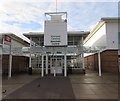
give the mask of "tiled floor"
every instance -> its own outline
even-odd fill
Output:
[[[76,99],[118,99],[118,75],[116,74],[103,73],[101,77],[100,78],[96,72],[88,72],[84,75],[85,74],[77,74],[69,75],[69,77],[71,81],[72,86]],[[13,78],[8,80],[6,77],[3,77],[3,90],[5,89],[8,91],[5,93],[3,93],[3,98],[7,95],[11,93],[17,89],[23,86],[23,85],[28,83],[41,76],[37,74],[38,75],[33,74],[35,75],[21,74],[23,75],[16,75],[12,77]]]

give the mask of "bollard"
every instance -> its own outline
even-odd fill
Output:
[[[54,68],[54,78],[56,76],[56,72]]]

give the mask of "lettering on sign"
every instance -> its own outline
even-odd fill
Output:
[[[59,45],[61,41],[60,40],[60,36],[51,36],[51,41],[52,45]]]

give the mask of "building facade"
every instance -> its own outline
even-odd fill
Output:
[[[86,38],[84,41],[84,46],[104,46],[105,48],[100,52],[101,58],[101,67],[103,72],[116,72],[114,73],[118,72],[119,67],[118,64],[118,56],[120,55],[118,49],[119,51],[119,44],[120,46],[119,40],[119,36],[118,38],[119,34],[118,27],[119,23],[118,18],[101,18],[101,20],[99,22],[90,33]],[[95,54],[90,54],[85,56],[85,66],[87,69],[98,70],[98,62],[97,58],[96,58],[98,54],[97,53]]]
[[[44,25],[44,32],[39,32],[35,33],[35,32],[24,33],[25,36],[29,38],[31,42],[30,47],[31,51],[30,52],[30,62],[29,67],[33,69],[37,69],[41,71],[41,75],[43,76],[49,74],[62,74],[67,77],[67,73],[72,71],[73,72],[84,72],[84,66],[83,47],[83,41],[85,38],[89,33],[90,32],[76,31],[67,31],[67,13],[65,12],[60,12],[54,13],[54,12],[52,13],[45,13],[46,17],[49,16],[50,18],[49,20],[45,20]]]
[[[120,33],[118,30],[118,19],[116,18],[102,18],[99,22],[94,28],[94,29],[89,32],[79,31],[67,31],[67,13],[65,12],[53,12],[51,13],[45,13],[45,16],[49,18],[45,20],[44,25],[44,32],[34,32],[24,33],[23,35],[30,39],[30,44],[27,42],[12,34],[4,33],[3,36],[0,41],[1,42],[0,46],[3,47],[2,66],[3,73],[8,73],[10,78],[12,72],[25,72],[29,70],[29,72],[31,71],[41,73],[41,76],[52,74],[55,76],[61,74],[65,76],[66,77],[68,73],[85,73],[85,69],[87,69],[99,71],[99,76],[101,76],[101,69],[102,67],[102,72],[118,72],[119,68],[118,64],[120,59],[117,57],[120,57],[119,47],[120,45]],[[88,53],[90,54],[85,54]]]

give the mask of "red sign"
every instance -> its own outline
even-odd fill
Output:
[[[11,37],[7,35],[4,35],[4,41],[11,43]]]

